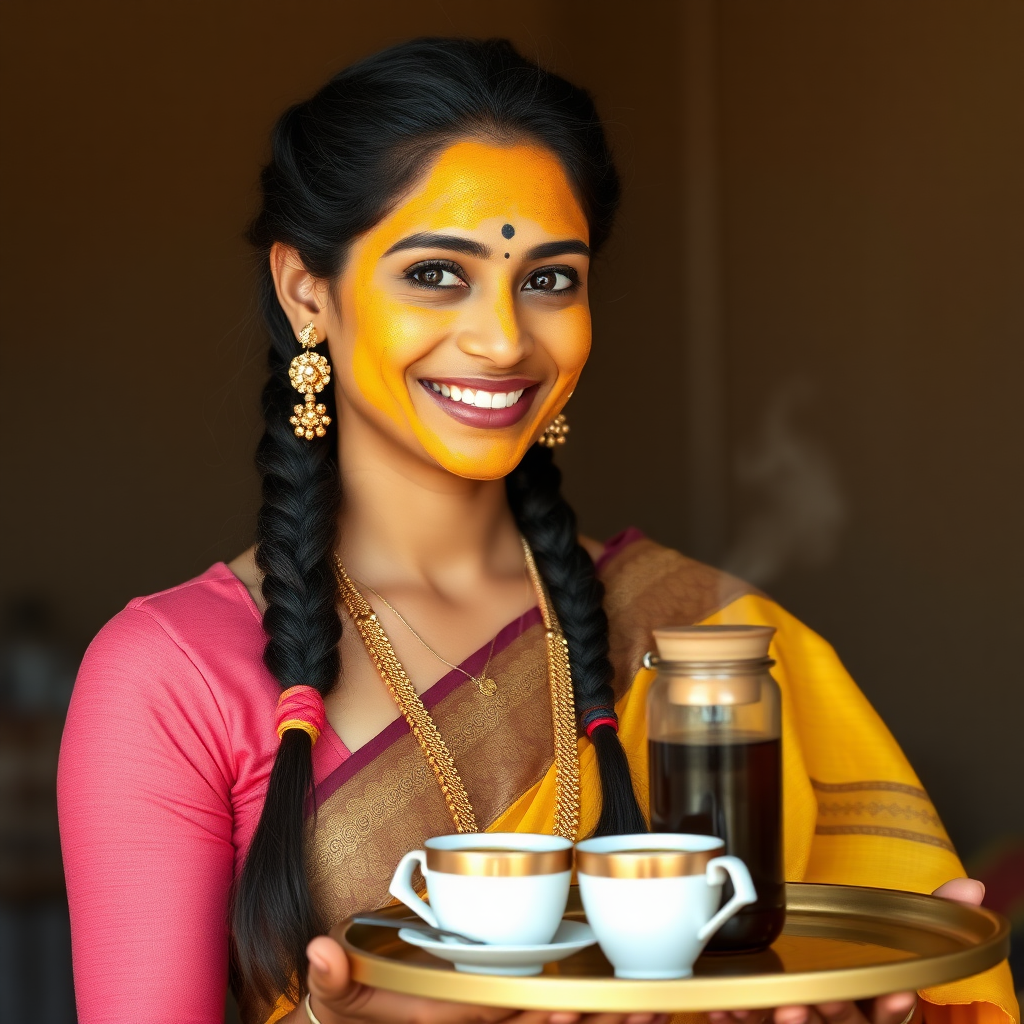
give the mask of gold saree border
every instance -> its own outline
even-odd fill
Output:
[[[929,799],[927,793],[923,788],[901,783],[879,780],[868,780],[843,783],[825,783],[811,777],[810,781],[813,789],[827,793],[843,793],[870,790],[897,792],[923,799]]]
[[[936,810],[925,790],[916,786],[884,780],[857,780],[840,783],[829,783],[810,777],[811,785],[817,796],[817,816],[815,834],[820,836],[865,835],[897,839],[938,847],[954,854],[955,850]]]

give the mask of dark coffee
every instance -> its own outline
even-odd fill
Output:
[[[740,741],[722,745],[696,744],[670,740],[649,741],[651,831],[714,835],[725,840],[725,852],[741,858],[748,867],[758,895],[757,902],[741,910],[711,938],[708,951],[750,951],[766,948],[781,932],[785,917],[781,806],[781,741],[776,739],[747,742]],[[726,881],[723,902],[732,896],[732,884]]]

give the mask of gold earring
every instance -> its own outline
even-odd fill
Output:
[[[326,415],[326,406],[315,401],[314,395],[322,392],[325,386],[330,383],[332,369],[326,358],[310,351],[318,344],[319,339],[314,324],[311,320],[299,332],[299,341],[304,351],[292,360],[288,372],[292,387],[305,396],[305,405],[294,405],[294,414],[289,420],[297,437],[312,440],[314,436],[323,437],[332,421],[330,416]]]
[[[566,436],[569,432],[570,428],[565,415],[559,414],[546,428],[537,442],[549,448],[553,448],[557,445],[563,445],[566,440]]]

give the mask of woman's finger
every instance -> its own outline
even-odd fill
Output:
[[[773,1024],[828,1024],[820,1011],[820,1007],[804,1005],[789,1005],[791,1006],[780,1007],[771,1012],[769,1019]],[[853,1018],[858,1024],[867,1024],[862,1014],[859,1021]]]
[[[812,1013],[812,1008],[805,1005],[790,1005],[776,1008],[773,1013],[774,1024],[810,1024]]]
[[[529,1011],[505,1011],[509,1015],[501,1020],[501,1024],[576,1024],[581,1020],[582,1014],[573,1012]]]
[[[618,1014],[612,1013],[594,1013],[581,1016],[580,1024],[653,1024],[657,1015],[653,1013]]]
[[[917,1003],[917,995],[911,992],[891,994],[874,1000],[870,1013],[870,1024],[901,1024],[909,1017]],[[813,1008],[826,1024],[868,1024],[865,1015],[856,1003],[838,1002],[820,1004]]]
[[[309,961],[308,985],[312,998],[319,1001],[331,1003],[344,999],[349,989],[351,981],[348,959],[340,945],[333,939],[327,936],[318,936],[312,940],[307,947],[307,957]]]
[[[666,1024],[668,1019],[667,1015],[650,1012],[628,1014],[608,1013],[585,1014],[560,1011],[528,1011],[514,1016],[502,1024]]]
[[[846,1001],[820,1004],[813,1008],[826,1024],[866,1024],[866,1020],[864,1015],[855,1003]]]
[[[874,1002],[874,1007],[872,1016],[873,1024],[900,1024],[908,1019],[916,1007],[918,1002],[917,994],[912,992],[903,992],[877,998]]]
[[[933,893],[933,895],[973,905],[981,905],[985,895],[985,886],[981,881],[965,877],[951,880],[938,887]]]
[[[577,1024],[582,1018],[582,1014],[576,1012],[560,1011],[522,1011],[518,1013],[513,1013],[501,1024]]]

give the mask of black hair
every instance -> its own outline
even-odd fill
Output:
[[[275,242],[294,247],[309,273],[326,280],[337,279],[353,238],[380,222],[439,150],[461,138],[482,136],[502,143],[526,140],[546,147],[560,159],[589,223],[591,250],[597,251],[608,236],[620,194],[618,178],[595,106],[586,92],[524,58],[505,40],[420,39],[390,48],[343,70],[310,99],[285,111],[272,133],[272,158],[261,174],[262,206],[248,233],[260,260],[260,303],[270,338],[269,377],[261,396],[266,429],[257,449],[257,465],[262,477],[262,504],[257,518],[256,562],[263,575],[265,663],[283,688],[306,683],[326,697],[338,680],[341,627],[332,562],[341,498],[334,423],[323,439],[296,438],[288,419],[299,400],[286,371],[299,346],[276,296],[268,259]],[[269,1000],[290,989],[295,974],[303,988],[308,940],[326,928],[309,893],[304,850],[305,815],[312,793],[311,743],[304,731],[286,731],[271,772],[265,804],[234,894],[232,912],[234,983]],[[536,444],[506,481],[510,507],[532,548],[568,642],[578,717],[613,703],[603,591],[588,553],[578,544],[575,515],[560,493],[560,475],[547,448]],[[592,731],[601,777],[602,807],[596,834],[645,831],[646,825],[635,796],[624,751],[614,730],[605,724]],[[334,404],[328,388],[320,397],[334,420]]]

